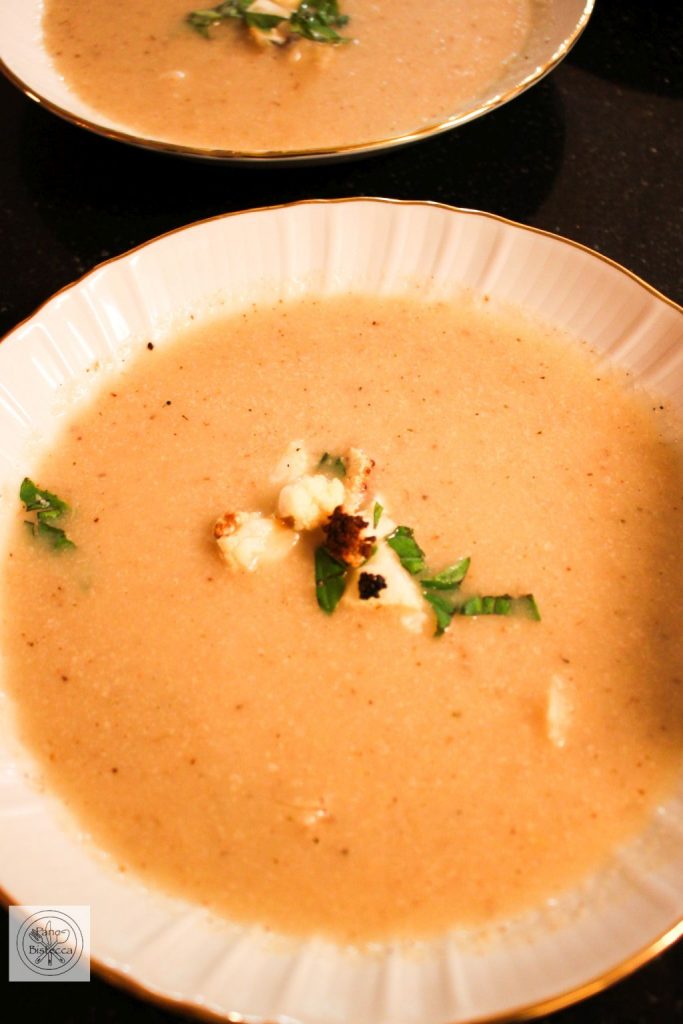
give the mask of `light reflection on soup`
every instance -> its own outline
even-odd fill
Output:
[[[195,7],[212,6],[185,0],[119,0],[114,9],[107,0],[48,0],[43,25],[46,43],[59,72],[91,106],[135,131],[183,145],[251,151],[331,148],[381,140],[437,123],[495,82],[523,47],[532,23],[533,0],[430,0],[417,4],[410,0],[385,0],[381,3],[343,0],[340,8],[351,17],[344,31],[354,42],[336,47],[304,41],[294,47],[256,46],[239,23],[220,24],[208,41],[187,25],[184,17]]]
[[[664,413],[633,394],[586,351],[515,315],[493,316],[483,304],[450,306],[356,296],[284,305],[190,327],[168,346],[147,349],[74,420],[35,476],[75,506],[68,528],[78,550],[57,555],[24,534],[19,515],[4,578],[9,685],[18,703],[22,730],[52,786],[117,864],[232,917],[295,934],[321,932],[343,941],[435,934],[455,924],[481,924],[530,907],[584,878],[643,825],[680,770],[683,735],[680,538],[683,480],[681,447],[664,438]],[[543,620],[461,619],[441,639],[406,632],[391,609],[367,613],[342,606],[328,618],[316,606],[310,549],[300,544],[285,561],[251,574],[230,573],[210,538],[213,519],[227,508],[271,510],[270,471],[290,441],[300,436],[319,452],[358,443],[376,457],[378,485],[399,520],[413,527],[435,566],[471,554],[470,588],[491,593],[534,591]],[[554,742],[547,711],[551,682],[559,678],[572,710],[563,746]]]

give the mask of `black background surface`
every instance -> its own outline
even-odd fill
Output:
[[[683,251],[681,244],[683,197],[683,6],[679,0],[601,0],[583,36],[563,64],[538,85],[503,108],[456,131],[409,147],[348,163],[285,169],[241,168],[192,162],[126,147],[82,131],[45,112],[2,79],[0,86],[2,119],[0,245],[4,270],[0,282],[0,334],[10,329],[50,295],[97,264],[163,232],[217,213],[302,199],[364,195],[433,200],[492,212],[578,240],[619,262],[676,301],[683,302]],[[176,1017],[95,979],[89,984],[9,984],[4,968],[0,1014],[7,1020],[38,1020],[52,1024],[160,1024]],[[683,943],[609,990],[552,1017],[554,1024],[662,1024],[683,1020]]]

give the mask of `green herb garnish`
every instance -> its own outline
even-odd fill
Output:
[[[540,610],[533,594],[529,594],[520,597],[512,599],[512,606],[511,614],[536,621],[541,621],[541,617]]]
[[[315,570],[316,596],[319,607],[327,614],[333,613],[346,588],[346,576],[348,567],[331,556],[324,546],[319,546],[315,552]]]
[[[186,20],[194,29],[207,38],[210,38],[209,29],[224,20],[232,19],[241,20],[248,27],[253,27],[263,31],[267,31],[278,26],[284,20],[282,16],[255,12],[249,13],[249,9],[256,0],[226,0],[212,8],[195,10],[189,13]]]
[[[537,623],[541,623],[541,612],[533,594],[525,594],[521,597],[512,597],[508,594],[502,594],[484,597],[474,594],[456,608],[456,613],[460,615],[514,615],[523,618],[530,618]]]
[[[43,521],[34,522],[30,521],[25,521],[25,525],[33,537],[39,537],[49,544],[49,546],[56,550],[63,550],[77,547],[72,540],[70,540],[63,529],[55,527]]]
[[[483,615],[514,616],[524,617],[537,621],[541,620],[540,612],[532,594],[514,598],[509,595],[489,596],[472,595],[459,605],[442,594],[423,589],[423,596],[432,606],[435,612],[437,624],[436,635],[441,635],[450,626],[453,616],[458,615],[473,617]]]
[[[512,606],[512,599],[509,595],[493,596],[484,596],[474,595],[466,600],[456,609],[458,614],[466,616],[493,615],[507,615],[511,614]]]
[[[348,37],[342,37],[335,30],[344,26],[349,22],[349,17],[339,12],[338,0],[302,0],[295,12],[290,16],[289,23],[290,31],[312,41],[324,43],[334,43],[349,42]]]
[[[432,607],[435,613],[436,621],[437,625],[435,635],[440,636],[449,628],[456,609],[451,601],[440,593],[432,591],[423,591],[423,595],[425,599]]]
[[[27,477],[21,483],[19,495],[28,512],[37,511],[37,518],[41,521],[56,519],[70,510],[68,504],[50,491],[38,488],[36,484]]]
[[[317,469],[339,477],[344,477],[346,474],[346,467],[343,459],[339,456],[334,456],[326,451],[321,457],[317,465]]]
[[[423,588],[437,590],[451,590],[458,587],[467,574],[470,564],[471,558],[467,557],[459,560],[437,574],[431,577],[421,578],[420,583]]]
[[[381,518],[382,514],[384,510],[382,505],[376,501],[373,508],[373,528],[377,527]]]
[[[55,494],[47,490],[39,488],[33,481],[25,477],[20,486],[19,497],[28,512],[36,512],[36,521],[25,520],[25,524],[33,536],[43,538],[53,549],[60,550],[76,547],[74,543],[67,536],[64,530],[50,525],[50,521],[58,519],[70,511],[69,505]]]
[[[515,598],[507,594],[496,596],[485,596],[473,595],[456,608],[456,613],[464,616],[495,615],[523,617],[537,621],[541,621],[541,615],[534,597],[530,594]]]
[[[541,615],[532,594],[514,598],[509,595],[488,596],[474,595],[458,602],[452,596],[459,588],[469,569],[471,561],[469,557],[461,558],[435,575],[422,575],[426,570],[424,553],[415,540],[413,529],[400,525],[385,539],[399,557],[403,567],[413,576],[418,576],[423,597],[433,608],[436,619],[436,635],[440,636],[448,629],[455,615],[471,616],[486,615],[507,615],[518,616],[540,621]]]
[[[291,34],[301,36],[315,42],[336,44],[349,42],[348,37],[341,36],[336,30],[347,24],[348,16],[340,14],[338,0],[301,0],[296,10],[282,15],[252,11],[255,0],[225,0],[212,8],[194,10],[187,15],[186,20],[192,27],[206,38],[210,38],[209,29],[222,21],[233,19],[241,21],[247,28],[254,28],[267,32],[285,23]]]
[[[240,11],[238,0],[228,0],[228,2],[222,3],[211,9],[200,9],[190,12],[186,17],[186,21],[198,32],[206,38],[210,38],[209,28],[227,18],[242,18],[246,12]]]
[[[413,576],[425,570],[425,560],[424,553],[415,540],[413,529],[405,526],[398,526],[386,539],[387,544],[396,552],[403,567]]]

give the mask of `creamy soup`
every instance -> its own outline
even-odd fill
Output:
[[[349,23],[338,31],[352,41],[337,46],[303,40],[286,46],[258,45],[235,18],[210,28],[207,40],[184,20],[194,8],[212,7],[189,0],[120,0],[114,7],[105,0],[47,0],[43,26],[47,46],[59,71],[88,104],[137,133],[189,146],[250,151],[332,148],[378,141],[430,126],[450,116],[491,87],[524,47],[537,0],[427,0],[340,1]]]
[[[73,419],[32,476],[73,506],[63,524],[76,549],[55,552],[26,530],[20,505],[4,576],[4,651],[21,729],[49,785],[117,865],[231,917],[292,934],[322,933],[344,942],[436,934],[455,925],[480,925],[529,908],[561,893],[606,863],[615,847],[641,830],[680,772],[683,726],[681,626],[683,471],[681,447],[664,432],[666,409],[635,394],[585,349],[516,314],[492,315],[484,303],[437,304],[356,296],[287,304],[189,326],[167,345],[145,345],[123,373]],[[434,568],[471,555],[465,592],[534,594],[543,618],[458,617],[443,636],[405,630],[395,610],[340,605],[329,617],[316,604],[312,549],[303,539],[284,559],[251,572],[232,572],[217,552],[212,523],[225,509],[273,510],[272,468],[296,437],[321,454],[360,444],[375,457],[376,486],[395,520],[411,527]],[[560,732],[552,702],[562,694]]]

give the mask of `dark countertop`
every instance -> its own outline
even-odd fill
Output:
[[[0,290],[0,335],[14,326],[52,293],[102,261],[169,229],[222,212],[301,199],[364,195],[433,200],[489,211],[578,240],[619,262],[679,303],[683,303],[683,248],[680,244],[683,204],[683,12],[676,0],[598,0],[597,9],[582,38],[564,63],[538,85],[503,108],[460,129],[410,147],[345,164],[279,169],[239,168],[186,161],[131,148],[88,134],[43,111],[4,80],[0,81],[0,108],[3,113],[0,228],[4,267]],[[553,1024],[664,1024],[683,1020],[683,944],[679,944],[640,971],[604,993],[552,1017]],[[4,984],[2,1003],[21,1008],[22,1019],[49,1019],[51,1024],[160,1024],[177,1018],[138,1000],[95,978],[89,985]]]

